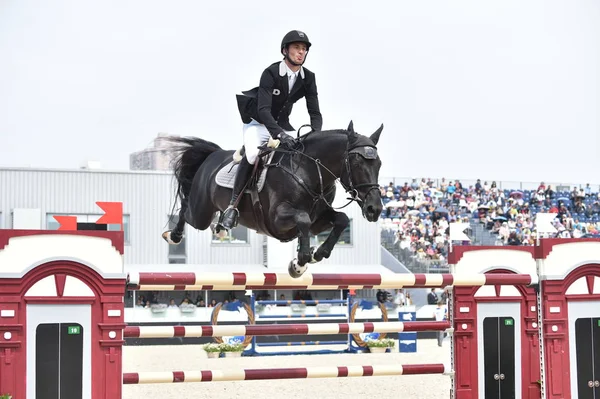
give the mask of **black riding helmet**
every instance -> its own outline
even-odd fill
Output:
[[[311,47],[311,43],[308,38],[308,37],[304,32],[297,30],[292,30],[286,34],[282,40],[281,45],[280,51],[286,58],[290,62],[294,65],[298,65],[293,61],[288,56],[283,53],[283,49],[288,47],[287,46],[292,43],[299,42],[305,43],[307,47],[307,53]]]

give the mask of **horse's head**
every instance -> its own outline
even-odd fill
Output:
[[[352,120],[348,127],[348,139],[347,154],[345,158],[345,165],[340,179],[345,188],[359,204],[361,207],[363,215],[368,221],[373,222],[377,221],[381,213],[383,208],[378,181],[380,168],[382,164],[377,151],[377,144],[381,133],[383,129],[383,124],[369,137],[364,136],[354,132]]]

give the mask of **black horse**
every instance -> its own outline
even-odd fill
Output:
[[[338,179],[350,197],[361,206],[363,215],[369,222],[377,222],[382,210],[382,203],[379,190],[378,177],[381,164],[376,148],[383,125],[369,137],[355,133],[351,121],[348,129],[312,132],[300,137],[294,150],[277,149],[268,164],[263,160],[262,168],[269,168],[261,191],[257,192],[255,185],[245,192],[239,202],[239,224],[284,242],[299,238],[298,257],[290,262],[289,272],[292,277],[299,277],[305,272],[307,263],[313,263],[329,257],[341,234],[350,222],[345,213],[335,211],[331,205],[336,193],[336,183]],[[174,229],[161,235],[169,244],[178,244],[182,240],[185,222],[198,230],[204,230],[211,226],[217,212],[222,211],[228,206],[231,196],[231,189],[216,185],[216,174],[231,162],[234,151],[223,150],[216,144],[197,138],[167,138],[175,145],[174,174],[178,183],[177,194],[181,204],[178,223]],[[331,228],[329,236],[318,249],[310,248],[310,236],[323,232]]]

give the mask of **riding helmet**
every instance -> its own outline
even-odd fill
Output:
[[[308,37],[304,32],[297,30],[292,30],[285,35],[281,43],[281,51],[283,54],[283,49],[287,47],[290,43],[299,42],[305,43],[307,47],[307,51],[310,49],[311,43],[308,38]]]

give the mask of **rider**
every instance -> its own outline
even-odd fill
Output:
[[[289,122],[289,117],[294,103],[305,97],[313,131],[322,129],[322,116],[320,112],[316,82],[314,73],[303,67],[311,43],[304,31],[292,30],[285,35],[281,43],[280,50],[284,57],[282,61],[274,63],[265,69],[261,76],[259,86],[248,91],[244,91],[242,95],[237,95],[238,108],[243,122],[243,127],[245,154],[238,166],[230,204],[222,214],[218,224],[218,228],[230,229],[236,226],[239,213],[237,206],[237,201],[252,171],[252,167],[259,153],[258,147],[264,145],[273,139],[273,147],[281,144],[289,148],[294,146],[294,138],[288,133],[293,133],[294,129]]]

